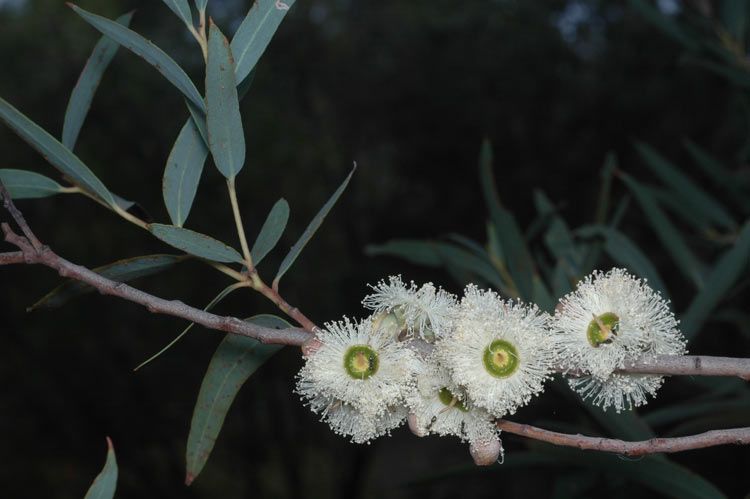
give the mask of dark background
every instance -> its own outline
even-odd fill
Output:
[[[291,203],[292,217],[282,242],[260,269],[269,280],[284,253],[356,161],[360,165],[347,192],[282,283],[282,294],[317,322],[364,314],[359,304],[369,284],[392,273],[461,291],[445,272],[413,266],[396,259],[366,257],[364,247],[398,237],[425,238],[456,231],[483,242],[486,214],[479,190],[476,160],[483,136],[493,141],[499,194],[525,227],[533,218],[532,189],[541,187],[576,225],[593,218],[600,168],[608,151],[617,153],[621,168],[647,180],[649,176],[631,146],[634,139],[644,140],[678,163],[685,159],[681,139],[690,138],[732,166],[743,165],[748,126],[744,96],[726,81],[684,61],[681,48],[622,1],[440,1],[300,0],[291,10],[258,66],[256,81],[242,106],[249,159],[237,185],[249,236],[254,236],[272,204],[282,195]],[[80,498],[103,463],[105,434],[113,438],[121,470],[117,497],[233,498],[246,497],[480,497],[579,497],[570,484],[591,482],[588,497],[656,497],[654,492],[624,483],[616,472],[497,465],[483,472],[472,469],[466,447],[451,439],[416,439],[404,428],[368,446],[357,446],[331,433],[291,392],[301,362],[297,351],[287,348],[252,377],[235,402],[208,465],[192,487],[184,488],[184,451],[192,409],[205,368],[221,336],[198,328],[160,359],[135,374],[131,370],[185,327],[181,322],[111,298],[91,294],[60,309],[26,314],[24,309],[60,281],[47,268],[0,268],[0,496]],[[161,197],[161,177],[168,152],[187,114],[181,97],[155,70],[133,55],[121,49],[104,77],[76,150],[112,191],[139,202],[156,221],[168,221]],[[57,136],[60,132],[69,93],[99,35],[59,0],[0,1],[0,95]],[[170,249],[82,196],[60,196],[18,203],[41,239],[69,260],[88,266]],[[79,0],[82,7],[111,18],[137,7],[132,27],[164,48],[200,83],[202,64],[198,47],[175,16],[159,1]],[[732,498],[748,493],[748,451],[741,448],[717,448],[680,454],[674,459],[706,477]],[[202,307],[229,282],[196,263],[138,282],[139,288]],[[234,244],[236,237],[222,177],[208,164],[188,226]],[[55,177],[52,167],[4,127],[0,131],[0,167],[30,169]],[[550,392],[516,415],[517,420],[572,419],[572,403]],[[232,33],[250,6],[247,0],[209,0],[209,11],[228,34]],[[226,299],[218,311],[241,316],[275,311],[269,303],[244,291]],[[659,247],[650,252],[680,309],[689,297],[680,294],[683,282]],[[746,342],[691,345],[692,353],[747,354]],[[637,213],[627,224],[628,234],[642,242],[649,237]],[[508,459],[527,445],[519,437],[505,437]],[[666,399],[686,393],[675,379],[664,388]],[[663,8],[680,16],[681,2],[659,2]]]

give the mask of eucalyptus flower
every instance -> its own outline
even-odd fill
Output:
[[[542,312],[534,305],[528,306],[519,302],[505,301],[494,292],[479,290],[475,285],[468,285],[459,307],[453,333],[437,342],[437,349],[441,360],[448,368],[454,383],[466,390],[466,394],[476,406],[486,409],[492,416],[499,417],[514,413],[517,408],[528,403],[532,397],[542,391],[544,381],[549,378],[556,359],[555,338],[547,329],[548,315]]]
[[[615,268],[606,273],[596,271],[579,283],[576,290],[563,297],[552,321],[553,328],[558,332],[558,341],[563,367],[581,370],[601,380],[606,380],[614,370],[624,367],[626,362],[638,359],[645,355],[664,353],[674,354],[683,353],[685,343],[678,328],[678,323],[665,300],[644,281],[632,276],[625,269]]]
[[[388,407],[386,411],[378,416],[360,411],[350,405],[339,400],[323,396],[316,396],[309,400],[308,404],[313,412],[320,415],[321,421],[326,422],[337,435],[351,437],[351,442],[359,444],[368,443],[372,440],[381,436],[390,435],[390,431],[401,425],[407,417],[407,408],[402,405]]]
[[[452,325],[455,314],[457,301],[456,297],[440,288],[436,288],[432,283],[427,283],[419,287],[412,281],[408,285],[402,281],[401,276],[390,276],[388,282],[382,280],[372,288],[374,292],[363,299],[362,304],[366,308],[374,311],[376,317],[380,320],[390,321],[398,325],[396,329],[397,333],[416,334],[424,339],[432,340],[446,334],[451,330]]]
[[[371,319],[355,323],[346,318],[342,321],[328,323],[316,336],[321,345],[314,353],[306,358],[306,362],[298,375],[297,392],[305,399],[311,401],[321,397],[349,406],[367,417],[381,417],[393,407],[401,403],[414,382],[414,376],[419,366],[419,360],[416,354],[391,335],[384,333],[383,329],[373,328]]]
[[[417,384],[407,398],[407,403],[410,413],[410,427],[415,434],[422,436],[433,434],[444,436],[453,435],[470,444],[491,442],[499,439],[499,430],[495,424],[494,420],[486,410],[471,406],[467,397],[462,389],[454,384],[448,372],[438,364],[436,358],[426,359],[426,370],[417,377]]]

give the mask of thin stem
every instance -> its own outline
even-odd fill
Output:
[[[673,453],[688,450],[723,445],[750,445],[750,427],[746,427],[718,430],[714,430],[699,434],[681,437],[667,438],[657,438],[641,441],[628,441],[555,432],[528,425],[513,422],[501,419],[496,422],[497,426],[503,431],[535,440],[542,441],[560,446],[572,447],[584,450],[593,450],[614,453],[631,457],[635,457],[658,453]]]
[[[235,177],[232,177],[227,180],[227,184],[235,222],[236,227],[246,265],[250,273],[254,270],[253,262],[244,229],[239,208],[235,184]]]
[[[114,212],[121,216],[124,219],[136,225],[145,230],[149,230],[149,224],[118,206],[112,208]]]
[[[256,272],[251,272],[250,277],[252,280],[254,289],[273,302],[279,308],[298,323],[308,332],[313,334],[320,329],[297,308],[292,306],[274,289],[266,285],[260,278]]]
[[[249,284],[247,276],[239,272],[234,270],[227,266],[223,264],[206,260],[202,260],[206,263],[217,270],[229,276],[238,281],[245,281]]]

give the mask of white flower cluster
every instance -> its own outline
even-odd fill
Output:
[[[406,421],[416,435],[452,435],[470,443],[475,460],[484,464],[495,461],[502,450],[494,419],[510,415],[544,390],[544,384],[557,370],[577,375],[569,381],[574,390],[603,408],[627,409],[644,404],[648,395],[653,396],[663,381],[659,376],[617,374],[627,363],[659,354],[684,355],[686,345],[677,327],[677,321],[660,295],[622,269],[613,269],[607,273],[596,272],[582,281],[574,292],[561,299],[554,317],[520,301],[505,300],[492,291],[467,286],[461,299],[429,283],[419,287],[394,276],[377,284],[362,304],[373,313],[365,320],[329,322],[318,334],[316,348],[308,352],[305,363],[298,376],[297,391],[309,407],[341,435],[349,436],[355,443],[366,443],[389,432]]]

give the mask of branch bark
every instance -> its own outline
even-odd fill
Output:
[[[627,456],[634,457],[658,453],[671,453],[722,445],[750,445],[750,427],[746,427],[708,431],[704,433],[682,437],[666,438],[657,438],[641,441],[625,441],[621,440],[586,436],[578,434],[568,434],[551,431],[532,426],[500,419],[496,422],[498,427],[503,431],[528,438],[562,446],[572,447],[584,450],[593,450],[614,453]]]

